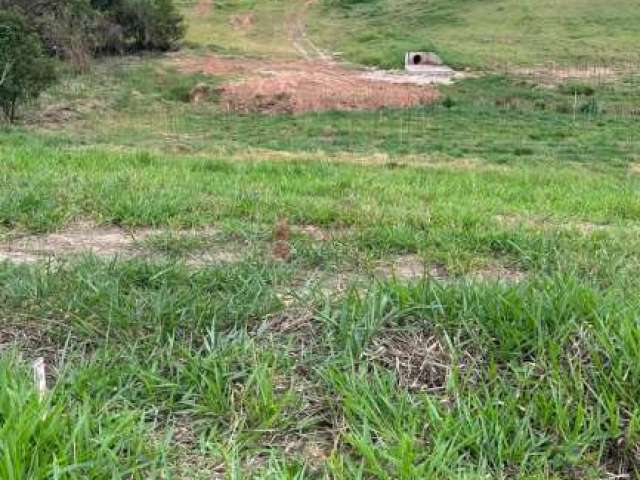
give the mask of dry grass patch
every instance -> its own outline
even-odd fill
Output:
[[[432,278],[438,280],[443,280],[449,278],[449,273],[444,265],[440,264],[429,264],[420,256],[411,254],[397,257],[391,260],[380,261],[374,270],[374,275],[383,279],[394,279],[404,281],[421,280],[419,279]]]
[[[479,359],[469,352],[462,350],[454,357],[451,348],[443,338],[430,332],[420,331],[399,331],[392,330],[380,332],[365,353],[366,358],[375,363],[395,372],[399,386],[413,391],[438,392],[445,389],[450,375],[456,369],[464,376],[469,377],[478,367]]]
[[[514,267],[497,264],[492,264],[473,271],[468,276],[471,280],[480,281],[495,281],[509,283],[518,283],[526,279],[527,275],[526,273]]]

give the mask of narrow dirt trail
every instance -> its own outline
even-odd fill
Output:
[[[218,89],[220,105],[224,111],[242,113],[258,112],[272,114],[313,112],[335,110],[375,110],[386,107],[403,108],[432,103],[440,97],[432,83],[442,83],[439,79],[361,68],[341,62],[315,44],[308,34],[308,23],[313,18],[311,11],[317,0],[290,0],[281,16],[274,16],[272,11],[257,8],[230,17],[229,22],[237,28],[243,25],[242,18],[250,19],[250,28],[244,29],[257,35],[264,34],[262,22],[283,22],[274,29],[284,34],[280,41],[288,42],[295,57],[280,56],[275,52],[261,59],[218,55],[214,54],[181,57],[176,60],[177,68],[188,73],[202,73],[227,78]],[[213,0],[200,0],[195,8],[202,12],[213,7]]]
[[[332,57],[317,46],[307,35],[307,23],[309,15],[309,9],[315,4],[315,0],[300,0],[294,7],[291,13],[285,18],[286,28],[290,40],[295,50],[306,60],[320,60],[326,62],[332,61]]]

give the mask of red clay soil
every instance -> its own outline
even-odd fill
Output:
[[[257,112],[271,114],[337,110],[373,110],[385,107],[402,108],[431,103],[438,98],[438,92],[431,86],[389,83],[365,78],[362,70],[350,69],[335,63],[322,60],[276,61],[266,61],[216,56],[183,58],[177,63],[181,70],[190,73],[200,73],[222,76],[236,76],[236,80],[224,83],[219,89],[221,106],[227,111],[240,113]]]
[[[208,14],[210,12],[214,5],[214,0],[199,0],[197,4],[195,5],[194,10],[195,14],[200,16]]]

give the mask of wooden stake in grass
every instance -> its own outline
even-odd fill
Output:
[[[47,392],[46,376],[45,363],[44,358],[40,357],[34,361],[32,365],[34,378],[34,382],[40,398],[42,400]]]
[[[274,235],[274,239],[273,256],[277,259],[283,261],[287,261],[290,255],[289,238],[289,229],[288,220],[285,218],[280,218],[276,224]]]

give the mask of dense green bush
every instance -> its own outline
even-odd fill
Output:
[[[123,28],[123,32],[127,44],[135,49],[157,49],[164,50],[168,49],[184,35],[184,28],[182,19],[171,0],[121,0],[111,11],[115,22]]]
[[[17,10],[27,17],[29,24],[39,36],[45,48],[49,53],[72,61],[75,66],[81,69],[86,65],[88,57],[96,52],[119,53],[149,49],[165,50],[171,48],[182,36],[184,32],[182,18],[171,0],[41,0],[37,2],[30,0],[0,0],[0,10]]]
[[[15,119],[17,105],[21,102],[37,97],[45,87],[55,80],[55,72],[51,60],[44,54],[39,38],[28,26],[27,20],[20,13],[9,11],[0,11],[0,107],[6,120],[12,123]]]
[[[79,70],[84,70],[88,65],[90,57],[96,46],[96,31],[98,23],[98,17],[88,0],[43,0],[36,2],[29,0],[0,0],[0,9],[16,11],[25,16],[31,29],[38,34],[44,48],[48,53],[70,61]]]

